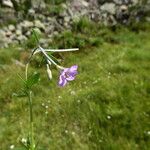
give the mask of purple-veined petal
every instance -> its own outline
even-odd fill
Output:
[[[77,71],[78,67],[78,65],[74,65],[70,67],[69,70],[71,72]]]
[[[75,76],[70,76],[65,79],[68,81],[73,81],[75,78]]]
[[[72,71],[74,72],[67,72],[68,77],[69,76],[73,76],[73,77],[77,75],[78,72],[76,71]]]
[[[67,72],[69,71],[69,68],[66,68],[61,71],[61,75],[63,75],[63,77],[66,73]]]
[[[59,80],[59,86],[63,86],[62,87],[66,85],[67,81],[65,77],[62,75],[60,75]]]

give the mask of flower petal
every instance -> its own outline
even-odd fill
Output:
[[[65,79],[68,81],[73,81],[75,78],[75,76],[70,76]]]
[[[78,67],[78,65],[74,65],[70,67],[69,70],[71,72],[77,71]]]
[[[63,75],[64,76],[67,71],[68,73],[69,69],[70,68],[66,68],[61,71],[61,75]]]
[[[76,71],[72,71],[74,72],[67,72],[67,75],[70,76],[75,77],[76,76],[78,72]]]
[[[62,75],[60,75],[59,80],[59,86],[63,86],[62,87],[66,85],[67,81],[65,77]]]

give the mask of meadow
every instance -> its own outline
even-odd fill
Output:
[[[35,130],[35,137],[37,140],[39,150],[148,150],[150,146],[150,122],[149,118],[150,112],[150,24],[136,26],[129,28],[121,26],[108,28],[84,21],[81,21],[73,26],[73,31],[65,31],[55,38],[50,47],[66,48],[75,47],[81,48],[78,52],[61,53],[56,55],[62,62],[63,66],[69,67],[74,64],[79,65],[79,72],[76,79],[63,88],[58,86],[58,79],[59,73],[55,67],[53,69],[53,80],[49,81],[46,72],[46,67],[39,56],[35,58],[29,68],[31,74],[35,72],[40,72],[40,80],[38,84],[33,87],[33,103]],[[25,69],[24,65],[28,58],[32,45],[32,39],[28,39],[30,40],[22,46],[22,51],[17,45],[6,48],[0,49],[0,149],[5,150],[10,149],[13,144],[15,150],[24,150],[20,143],[20,140],[27,137],[29,127],[28,124],[28,102],[26,97],[17,97],[23,85],[20,76],[25,79]]]

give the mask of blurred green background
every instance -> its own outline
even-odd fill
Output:
[[[23,83],[20,77],[25,78],[25,65],[28,59],[32,49],[36,46],[36,41],[30,29],[35,28],[42,46],[46,48],[72,48],[77,47],[81,49],[77,52],[59,53],[53,54],[63,66],[68,67],[76,63],[79,67],[79,73],[75,81],[70,82],[66,87],[62,88],[58,87],[59,70],[52,66],[53,80],[49,81],[46,72],[46,66],[41,55],[35,57],[29,67],[29,74],[36,72],[40,73],[40,80],[38,84],[33,87],[33,103],[35,130],[35,137],[38,144],[38,150],[148,150],[150,146],[150,77],[150,32],[149,11],[146,7],[150,5],[149,1],[139,1],[135,3],[131,1],[104,1],[100,0],[90,1],[80,1],[75,3],[72,1],[56,0],[34,1],[27,0],[23,1],[4,1],[0,3],[0,86],[0,150],[6,150],[11,149],[20,150],[24,150],[20,141],[27,138],[29,128],[28,124],[29,118],[28,102],[26,97],[16,97],[22,88]],[[90,12],[94,10],[99,10],[99,16],[92,20]],[[124,8],[124,14],[120,17],[121,13],[120,8]],[[82,10],[88,11],[82,16]],[[69,16],[69,9],[73,14]],[[70,16],[68,20],[64,19]],[[81,4],[85,4],[80,8]],[[115,12],[111,12],[114,8]],[[51,30],[47,27],[51,26]]]

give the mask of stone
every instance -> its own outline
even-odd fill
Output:
[[[31,34],[31,31],[30,30],[25,33],[27,37],[28,35],[28,38]]]
[[[62,2],[61,6],[63,9],[67,9],[67,4],[63,3]]]
[[[57,31],[54,31],[53,34],[55,36],[59,34]]]
[[[12,32],[10,31],[8,31],[5,33],[6,37],[10,37],[12,34]]]
[[[29,9],[28,13],[32,15],[33,14],[35,14],[35,10],[33,9]]]
[[[3,2],[2,2],[4,6],[8,7],[13,8],[13,2],[12,4],[11,0],[3,0]]]
[[[81,3],[84,7],[88,7],[89,5],[89,3],[84,0],[82,0]]]
[[[5,38],[5,31],[0,29],[0,38],[1,40],[4,36]]]
[[[133,5],[137,5],[139,2],[139,0],[132,0]]]
[[[121,0],[113,0],[114,2],[115,3],[119,5],[121,5],[123,1]]]
[[[34,23],[35,27],[39,28],[43,30],[45,30],[45,25],[39,20],[35,20]]]
[[[146,21],[149,22],[150,22],[150,17],[146,17]]]
[[[70,21],[70,17],[69,16],[65,16],[64,18],[64,22],[68,22],[67,23]]]
[[[21,42],[25,41],[26,39],[27,41],[27,37],[23,35],[21,35],[17,37],[17,40]]]
[[[13,31],[11,32],[15,31],[15,26],[11,24],[8,26],[8,30]]]
[[[26,20],[24,20],[20,25],[25,28],[30,28],[34,26],[33,22]]]
[[[18,29],[16,31],[16,35],[19,36],[22,34],[22,31]]]
[[[73,0],[71,3],[71,7],[76,10],[80,10],[84,8],[87,8],[89,5],[90,4],[86,1],[84,0],[80,1],[82,0]]]
[[[7,39],[5,35],[5,31],[4,30],[0,30],[0,47],[2,48],[3,47],[7,47],[8,43],[7,44]]]
[[[113,3],[106,3],[100,7],[101,10],[107,12],[111,14],[115,14],[116,10],[116,5]]]
[[[126,5],[121,5],[120,8],[121,11],[123,12],[128,10],[128,6]]]
[[[34,28],[34,31],[38,34],[42,34],[41,30],[38,28]]]

